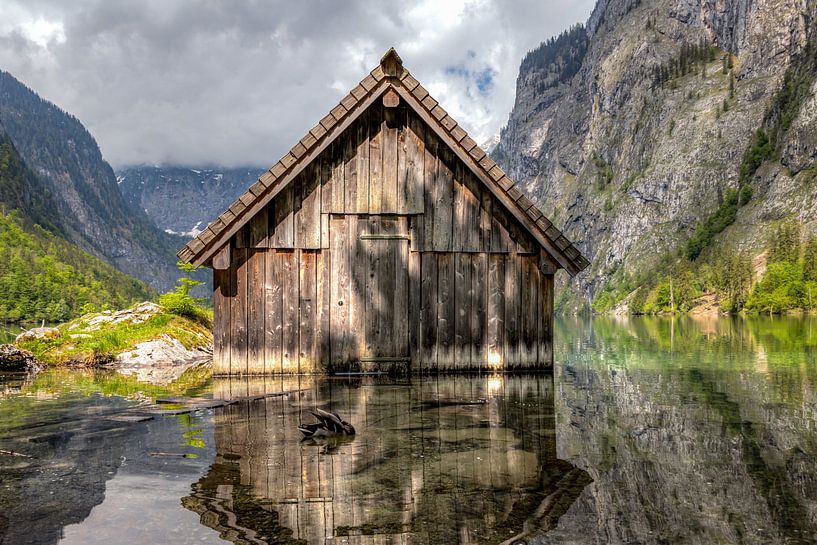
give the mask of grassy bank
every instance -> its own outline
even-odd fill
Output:
[[[187,349],[199,348],[212,342],[211,317],[204,310],[194,318],[179,315],[169,312],[165,307],[156,307],[158,311],[148,316],[141,316],[135,320],[105,321],[116,314],[108,313],[89,314],[58,326],[60,337],[53,339],[42,339],[18,343],[21,347],[31,351],[40,361],[51,366],[71,365],[88,366],[100,365],[114,360],[117,355],[133,349],[140,343],[164,337],[177,340]],[[139,305],[130,308],[137,309]]]

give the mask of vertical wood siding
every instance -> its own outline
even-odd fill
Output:
[[[382,369],[418,372],[540,368],[552,365],[553,276],[538,269],[539,245],[415,114],[406,108],[373,106],[232,239],[232,262],[229,270],[214,272],[215,345],[214,364],[215,374],[270,374],[348,372]]]

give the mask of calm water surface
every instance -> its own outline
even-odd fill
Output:
[[[194,379],[169,391],[140,387],[116,377],[62,371],[43,374],[31,383],[12,376],[0,383],[0,449],[29,456],[0,455],[0,544],[225,543],[379,544],[396,543],[727,543],[817,543],[817,321],[810,319],[688,319],[570,320],[557,323],[557,367],[553,375],[453,377],[409,381],[295,378],[197,383]],[[291,393],[198,412],[136,422],[122,412],[166,394],[238,398],[277,390]],[[301,442],[296,427],[316,405],[337,411],[355,425],[359,434],[351,441]]]

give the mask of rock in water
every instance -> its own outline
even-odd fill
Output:
[[[59,338],[61,334],[60,330],[58,328],[46,327],[37,327],[19,334],[15,339],[15,343],[43,339],[52,339]]]
[[[0,344],[0,372],[22,372],[35,373],[43,370],[43,365],[36,359],[32,353],[26,350],[22,349],[10,344]]]
[[[160,338],[140,343],[133,348],[118,355],[114,361],[104,366],[121,374],[134,376],[137,380],[148,383],[166,385],[176,380],[188,369],[208,365],[212,362],[212,346],[208,344],[200,348],[188,349],[177,340],[163,334]]]

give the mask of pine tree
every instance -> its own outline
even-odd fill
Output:
[[[817,281],[817,237],[811,235],[809,238],[804,248],[803,265],[803,276],[805,281]]]

